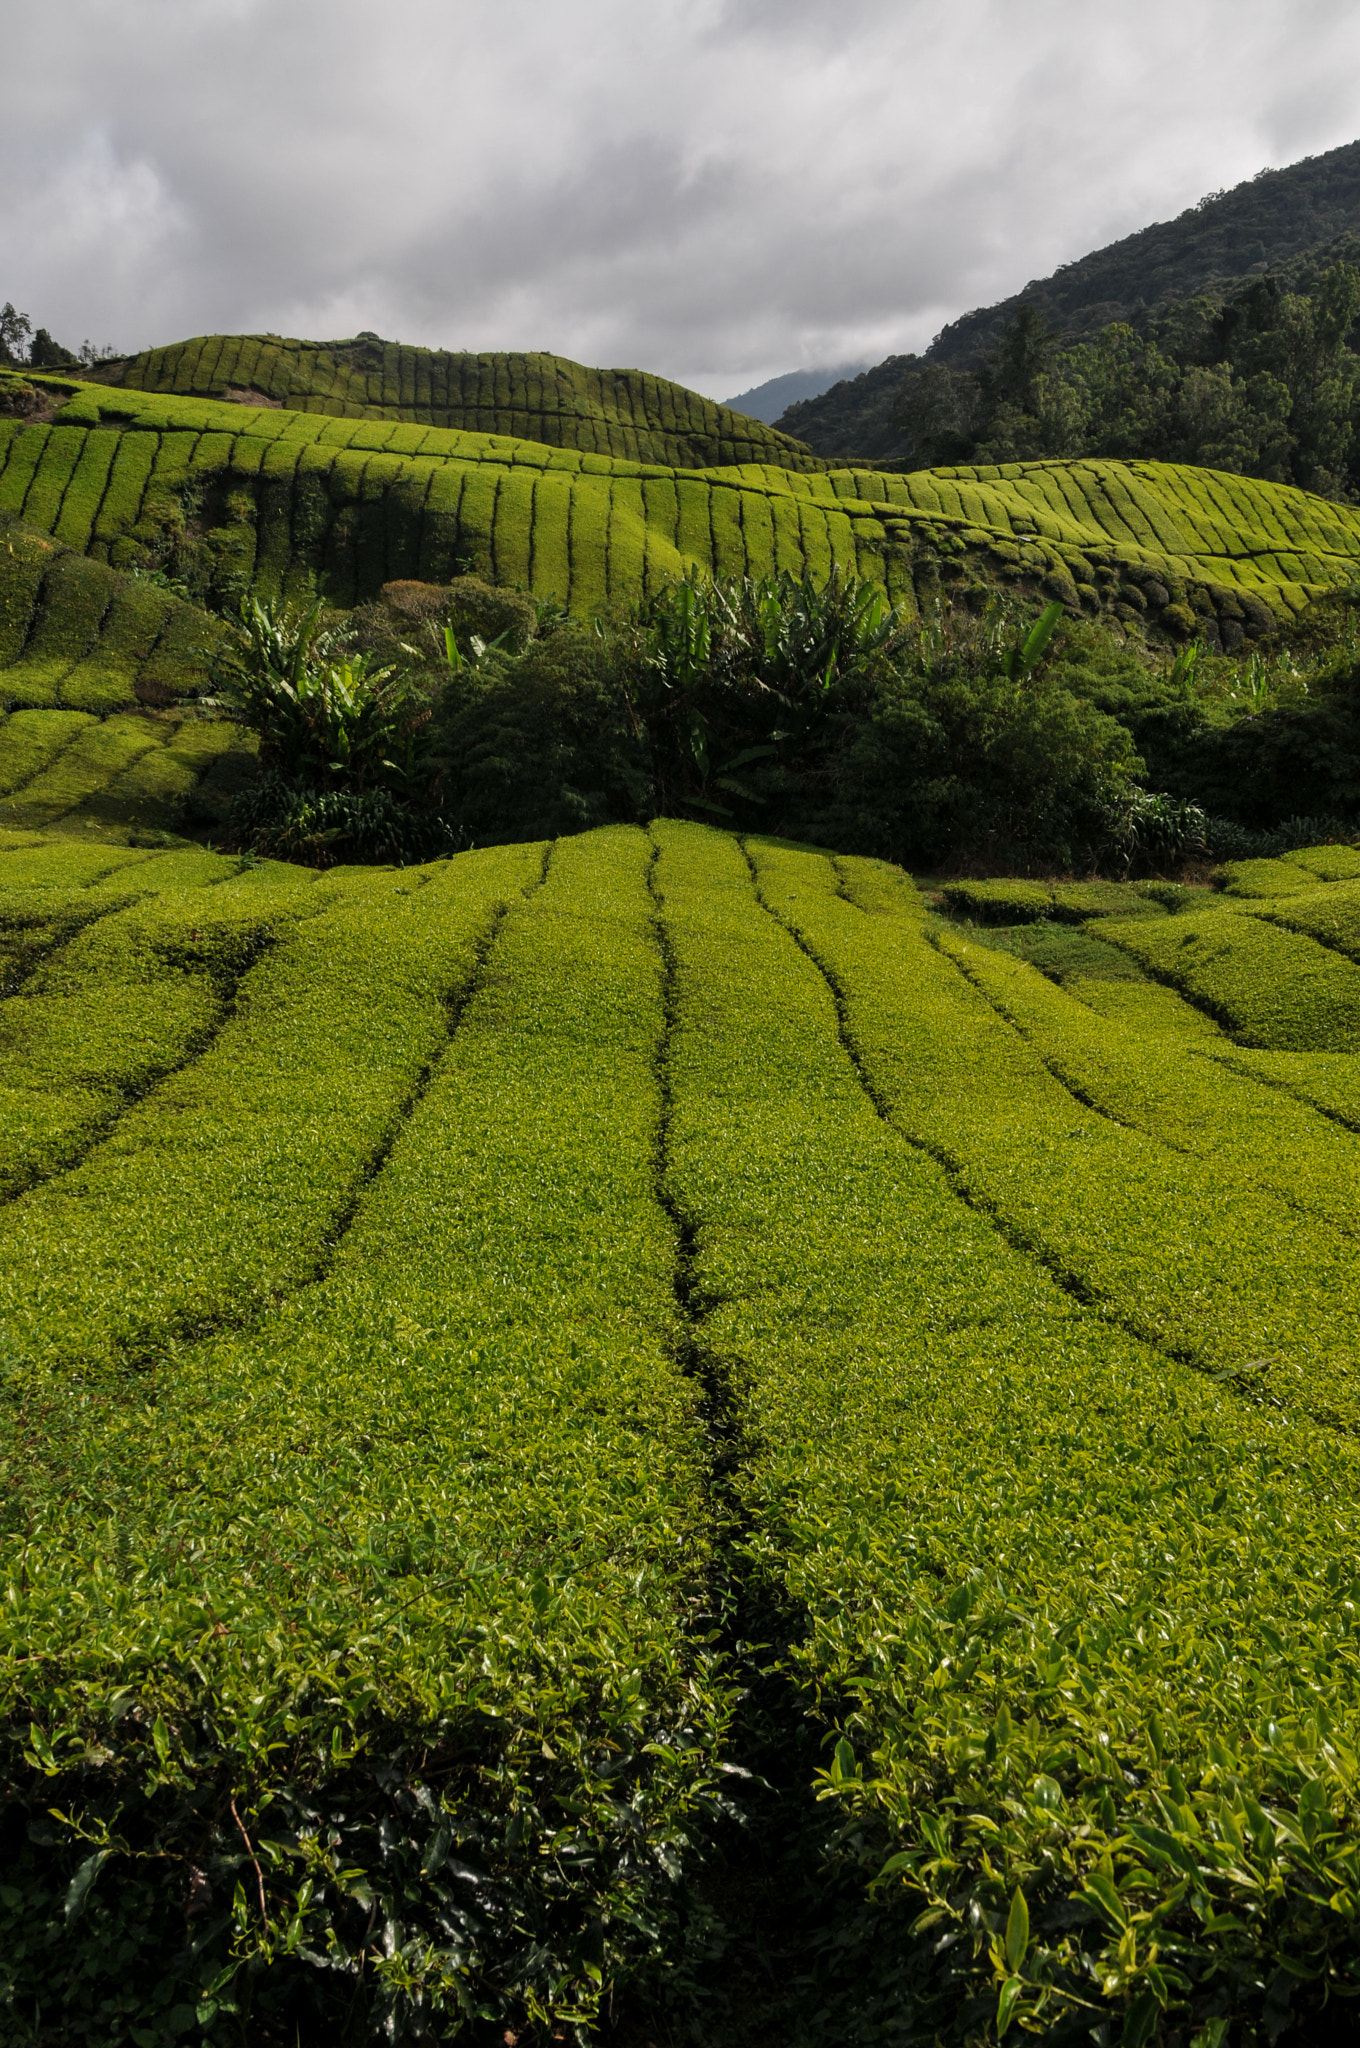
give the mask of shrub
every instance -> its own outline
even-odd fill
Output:
[[[379,666],[368,654],[344,655],[342,634],[329,624],[320,601],[300,610],[251,598],[241,603],[238,645],[218,659],[222,697],[260,734],[262,762],[283,777],[325,791],[339,790],[357,796],[373,785],[408,785],[413,778],[419,728],[429,719],[429,703],[412,679],[392,666]]]
[[[465,845],[556,835],[646,816],[653,790],[648,750],[612,648],[599,635],[572,624],[531,646],[517,660],[487,664],[447,691],[437,711],[428,744],[435,799]]]

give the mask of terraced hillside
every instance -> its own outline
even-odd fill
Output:
[[[1070,2014],[1138,2042],[1298,2036],[1358,1990],[1360,1322],[1353,1281],[1360,1172],[1360,852],[1325,846],[1223,872],[1217,892],[1130,886],[959,900],[988,925],[940,919],[897,869],[666,821],[466,854],[424,869],[308,871],[6,833],[0,840],[5,1115],[0,1121],[0,2012],[39,2041],[261,2038],[455,2039],[469,2018],[585,2025],[604,2003],[695,1984],[687,1872],[778,1737],[822,1919],[762,1996],[774,2038],[975,2040]],[[723,2040],[718,1981],[743,1911],[735,1876],[704,1904],[704,2038]]]
[[[663,378],[642,371],[591,369],[561,357],[541,353],[481,354],[429,350],[367,337],[327,344],[255,335],[201,337],[148,351],[91,373],[100,382],[151,393],[209,397],[338,417],[394,420],[517,438],[591,454],[685,467],[765,461],[803,470],[825,466],[797,440]]]
[[[1231,646],[1353,575],[1360,552],[1360,512],[1291,489],[1212,472],[1147,463],[1053,462],[890,475],[854,470],[799,473],[768,463],[683,471],[500,437],[125,391],[44,378],[51,418],[0,418],[0,509],[117,568],[137,561],[166,564],[206,594],[303,589],[316,576],[338,605],[373,596],[391,578],[445,582],[462,567],[561,601],[582,615],[631,604],[692,568],[725,576],[783,568],[825,576],[834,560],[881,581],[909,606],[951,588],[983,595],[999,581],[1060,596],[1069,606]]]
[[[167,708],[208,688],[211,659],[224,631],[218,621],[148,577],[117,573],[103,562],[18,521],[0,519],[0,707],[55,708],[98,714],[141,706]],[[42,514],[41,492],[30,492],[35,513]]]

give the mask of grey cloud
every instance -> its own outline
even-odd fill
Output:
[[[1078,0],[680,0],[363,0],[68,0],[61,10],[26,10],[8,27],[0,94],[0,290],[61,336],[139,346],[217,328],[336,335],[363,327],[437,345],[552,348],[587,360],[648,366],[719,394],[796,366],[923,346],[943,321],[1260,168],[1351,140],[1360,18],[1346,0],[1146,0],[1138,10],[1093,8]]]

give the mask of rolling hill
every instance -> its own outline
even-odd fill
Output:
[[[96,380],[131,391],[217,398],[339,418],[384,419],[499,435],[628,460],[690,467],[762,462],[809,470],[822,466],[804,447],[760,421],[641,370],[595,370],[549,354],[474,354],[427,350],[363,335],[351,341],[316,343],[265,335],[212,335],[161,347],[90,371]]]
[[[835,560],[881,582],[908,606],[991,580],[1060,595],[1068,604],[1230,643],[1351,577],[1360,551],[1360,512],[1284,487],[1166,465],[1110,462],[1014,464],[1003,469],[881,474],[860,470],[799,472],[767,463],[687,470],[590,455],[500,436],[143,393],[53,378],[41,380],[55,410],[49,420],[0,419],[0,510],[115,568],[159,562],[206,592],[302,590],[317,576],[339,606],[369,598],[394,577],[445,582],[464,565],[500,583],[555,597],[580,614],[634,604],[690,569],[727,576],[784,568],[824,575]]]

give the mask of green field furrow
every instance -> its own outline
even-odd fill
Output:
[[[1360,880],[1339,879],[1322,888],[1315,887],[1315,875],[1301,868],[1304,884],[1302,889],[1283,892],[1285,900],[1273,900],[1256,914],[1285,929],[1303,935],[1360,963]],[[1338,855],[1354,854],[1354,849],[1338,848]]]
[[[144,434],[122,434],[119,438],[104,497],[94,525],[92,551],[110,548],[131,531],[138,521],[155,454],[155,443],[152,436]]]
[[[1207,911],[1171,919],[1103,920],[1100,934],[1132,955],[1146,971],[1170,984],[1204,1009],[1245,1045],[1279,1051],[1360,1052],[1360,967],[1298,932],[1280,929],[1244,908]]]
[[[54,543],[21,527],[11,527],[5,537],[5,545],[0,554],[0,673],[9,668],[21,656],[36,617],[43,581],[55,555]],[[8,694],[0,684],[0,701]]]
[[[791,895],[778,882],[778,856],[756,851],[769,903],[809,947],[842,994],[847,1032],[877,1097],[897,1128],[945,1162],[962,1190],[1069,1286],[1122,1326],[1171,1353],[1323,1420],[1360,1426],[1359,1316],[1347,1279],[1350,1239],[1252,1188],[1234,1188],[1211,1168],[1085,1106],[1044,1064],[1034,1049],[993,1011],[955,963],[930,942],[918,911],[899,909],[888,925],[838,898],[830,864]],[[1254,1245],[1250,1262],[1239,1257],[1244,1234]]]
[[[56,689],[61,704],[101,713],[131,705],[135,701],[137,681],[144,676],[147,662],[170,621],[175,605],[167,594],[146,583],[129,580],[116,587],[108,611],[104,614],[94,648],[62,677]]]
[[[1360,1135],[1360,1060],[1353,1054],[1275,1052],[1236,1047],[1226,1042],[1206,1044],[1203,1049],[1228,1069],[1271,1089],[1278,1089],[1311,1106],[1350,1131]]]
[[[193,718],[170,730],[163,743],[143,754],[114,779],[83,802],[80,815],[93,825],[139,832],[174,831],[182,828],[184,806],[196,785],[222,755],[237,749],[241,728],[220,719]]]
[[[20,512],[35,470],[47,445],[47,428],[37,425],[22,425],[16,420],[0,420],[0,457],[4,461],[0,473],[0,512],[16,515]]]
[[[1290,1817],[1325,1791],[1329,1853],[1339,1855],[1357,1814],[1346,1758],[1355,1739],[1357,1648],[1336,1532],[1353,1529],[1356,1449],[1241,1400],[1091,1319],[954,1196],[940,1169],[884,1125],[841,1047],[831,992],[772,918],[764,927],[734,842],[696,827],[658,827],[661,911],[676,963],[668,1177],[694,1240],[700,1339],[731,1375],[749,1455],[738,1476],[750,1568],[782,1591],[801,1627],[786,1656],[811,1714],[845,1733],[821,1788],[844,1805],[852,1850],[903,1904],[866,1951],[911,1956],[918,2022],[948,2030],[969,1993],[989,2015],[997,1995],[986,1930],[1003,1927],[1020,1885],[1037,1953],[1012,1964],[1026,2011],[1045,1980],[1084,1990],[1113,1960],[1132,1903],[1163,1908],[1190,1983],[1212,1998],[1231,1915],[1269,1885],[1281,1908],[1266,1947],[1273,1957],[1314,1953],[1329,1983],[1353,1983],[1352,1914],[1344,1897],[1313,1918],[1309,1847]],[[837,903],[824,861],[752,845],[767,890],[847,922],[878,930],[877,952],[898,953],[896,884],[866,863],[845,863],[868,911]],[[1107,1869],[1115,1913],[1082,1912],[1078,1902]],[[1335,1765],[1313,1717],[1323,1707],[1340,1752]],[[931,1908],[915,1947],[907,1923]]]
[[[22,505],[15,507],[29,522],[45,531],[53,531],[60,517],[62,504],[73,473],[83,453],[86,436],[82,430],[62,425],[55,425],[48,429],[44,447]]]
[[[68,747],[79,733],[94,722],[91,714],[75,711],[21,711],[10,714],[0,722],[0,800],[11,796],[45,770],[50,763]]]
[[[84,436],[84,442],[62,502],[60,514],[55,520],[44,521],[59,542],[79,552],[88,548],[105,495],[110,472],[122,435],[111,429],[97,429]]]
[[[1147,1033],[1092,1014],[1078,994],[1059,989],[1027,963],[945,932],[937,940],[989,1002],[1021,1035],[1065,1088],[1098,1112],[1212,1165],[1215,1180],[1259,1187],[1288,1206],[1319,1217],[1350,1236],[1360,1233],[1360,1142],[1278,1092],[1252,1086],[1209,1059],[1186,1059],[1182,1042],[1172,1037],[1149,1041]]]
[[[18,659],[4,673],[4,692],[9,699],[35,708],[57,703],[60,682],[95,645],[119,585],[102,566],[72,552],[55,555],[44,578],[30,632]]]
[[[91,1735],[107,1727],[114,1699],[153,1688],[175,1735],[177,1771],[235,1799],[259,1849],[267,1909],[282,1928],[310,1871],[300,1930],[352,1970],[374,1898],[418,1942],[427,2013],[452,2026],[470,1997],[507,2014],[525,1997],[588,2015],[623,1962],[644,1951],[690,1816],[709,1783],[726,1712],[704,1626],[707,1519],[695,1391],[672,1360],[674,1230],[654,1188],[662,986],[641,833],[616,831],[561,847],[544,888],[508,915],[443,1063],[361,1204],[328,1278],[282,1307],[260,1331],[176,1354],[156,1375],[154,1407],[130,1383],[99,1417],[68,1404],[47,1439],[46,1467],[7,1487],[5,1641],[41,1649],[41,1662],[3,1657],[10,1713],[52,1728],[59,1756],[75,1758],[73,1710]],[[115,1621],[90,1634],[91,1559],[116,1539],[84,1510],[64,1476],[78,1467],[118,1496],[126,1590]],[[182,1800],[149,1801],[122,1735],[130,1772],[105,1778],[100,1797],[153,1855],[188,1847]],[[234,1854],[208,1802],[190,1825],[204,1855]],[[304,1846],[289,1824],[298,1799],[327,1816],[325,1835]],[[7,1474],[16,1475],[25,1414],[10,1401],[4,1441]],[[392,1860],[381,1845],[413,1814],[416,1853]],[[454,863],[469,873],[527,856],[519,849]],[[166,1938],[157,1924],[136,1933],[150,1951]]]
[[[8,1324],[31,1359],[96,1361],[156,1351],[170,1339],[216,1323],[249,1320],[281,1292],[312,1276],[335,1222],[448,1038],[449,1018],[497,912],[538,870],[534,849],[472,856],[422,888],[418,872],[399,891],[385,875],[324,916],[325,892],[302,881],[267,896],[231,881],[175,905],[177,924],[202,930],[229,918],[243,933],[274,933],[279,943],[236,989],[233,1014],[206,1055],[146,1098],[73,1177],[52,1181],[6,1212],[0,1224],[0,1291]],[[53,1278],[40,1246],[79,1241],[81,1276],[76,1288],[59,1279],[62,1313],[52,1319]],[[168,917],[158,903],[101,925],[91,941],[110,953],[124,923],[136,937],[144,921]]]
[[[77,808],[127,770],[145,754],[162,744],[167,730],[144,716],[120,714],[84,726],[52,760],[0,803],[0,823],[22,827],[48,824]]]
[[[0,1036],[3,1106],[0,1115],[0,1198],[70,1165],[130,1103],[205,1043],[222,1021],[240,976],[271,936],[259,906],[248,900],[234,911],[221,888],[206,902],[199,890],[134,904],[85,925],[0,1006]],[[70,1277],[59,1269],[75,1241],[49,1229],[41,1254],[36,1248],[42,1233],[29,1228],[29,1278],[64,1289]],[[17,1286],[11,1258],[0,1295],[21,1316],[22,1273]],[[25,1210],[15,1204],[0,1212],[0,1231],[23,1232]],[[79,913],[69,901],[51,906],[48,918]],[[19,913],[45,910],[31,895]],[[79,1201],[67,1212],[74,1221],[85,1213]]]

